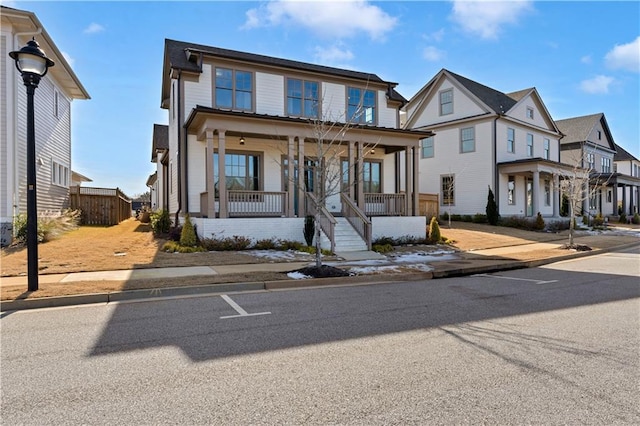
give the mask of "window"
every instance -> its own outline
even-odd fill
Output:
[[[375,91],[371,90],[366,90],[358,88],[350,87],[348,89],[348,118],[354,123],[371,124],[375,124],[376,114],[376,100]]]
[[[442,205],[455,205],[455,179],[454,175],[442,175],[441,178],[441,195]]]
[[[248,72],[222,68],[216,68],[215,89],[216,107],[240,110],[252,110],[253,86],[252,73]]]
[[[607,193],[607,203],[611,203],[612,201],[612,190],[608,190]]]
[[[598,202],[597,197],[597,193],[593,193],[589,198],[589,208],[590,210],[594,210],[597,209]]]
[[[382,193],[382,187],[381,183],[382,175],[382,164],[380,161],[364,160],[363,163],[363,172],[362,176],[363,182],[363,193]],[[349,164],[348,160],[342,160],[342,191],[347,193],[349,186]],[[356,180],[357,178],[357,170],[355,170]]]
[[[532,134],[527,134],[527,156],[529,157],[533,157],[534,149],[533,144],[533,140],[534,138]]]
[[[507,184],[508,192],[508,204],[511,205],[515,205],[515,177],[513,176],[508,176],[508,186]]]
[[[67,187],[69,186],[69,168],[60,163],[56,162],[57,161],[52,161],[52,183],[55,185]]]
[[[453,89],[449,89],[439,93],[440,111],[440,115],[447,115],[453,113]]]
[[[610,173],[611,171],[611,159],[606,157],[602,157],[601,162],[601,166],[603,174],[604,173]]]
[[[287,114],[291,116],[314,118],[319,118],[319,102],[318,98],[319,90],[319,86],[318,82],[308,81],[290,78],[287,81]]]
[[[546,179],[544,181],[544,188],[545,206],[550,206],[551,204],[551,184],[550,180]]]
[[[59,118],[59,93],[58,91],[54,89],[53,108],[53,113],[54,117]]]
[[[599,130],[597,130],[597,139],[600,140],[601,140],[602,134],[603,133]]]
[[[590,170],[594,170],[595,168],[595,154],[591,153],[588,153],[586,157],[587,157],[587,168]]]
[[[515,151],[515,130],[511,128],[507,128],[507,152],[512,153],[516,152]]]
[[[532,119],[534,119],[534,112],[533,108],[527,106],[526,113],[527,118]]]
[[[547,138],[545,138],[544,141],[544,149],[543,158],[549,160],[550,158],[550,140]]]
[[[226,190],[248,190],[255,191],[260,190],[260,157],[256,155],[241,153],[225,153],[225,168]],[[220,176],[219,165],[219,153],[214,153],[213,165],[214,171],[214,176],[215,198],[219,197],[219,180]]]
[[[434,157],[434,138],[432,137],[427,137],[429,138],[421,139],[420,144],[421,142],[421,150],[422,158],[430,158]]]
[[[462,153],[471,152],[475,151],[475,130],[473,127],[461,129],[461,145],[460,150]]]

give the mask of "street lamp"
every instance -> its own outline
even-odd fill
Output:
[[[27,88],[27,239],[28,261],[28,291],[38,291],[38,259],[37,246],[38,242],[37,229],[36,179],[35,156],[34,92],[41,79],[47,72],[49,67],[54,66],[54,62],[47,57],[34,38],[27,43],[21,50],[9,52],[9,56],[15,61],[16,67],[22,76],[24,84]]]

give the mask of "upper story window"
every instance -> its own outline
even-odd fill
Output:
[[[290,116],[313,118],[319,118],[319,82],[300,80],[302,79],[287,78],[287,114]]]
[[[54,89],[53,106],[53,114],[55,118],[59,118],[59,93],[58,91]]]
[[[601,140],[602,136],[602,132],[599,130],[597,130],[597,139],[600,140]]]
[[[440,115],[445,115],[453,113],[453,89],[449,89],[439,93]]]
[[[69,168],[62,164],[52,160],[52,183],[55,185],[67,187],[69,186]]]
[[[216,107],[248,111],[252,110],[253,88],[253,80],[251,72],[234,70],[223,68],[216,68],[215,87],[215,101]]]
[[[543,158],[549,160],[550,158],[550,140],[547,138],[544,139],[544,143],[543,150],[544,148],[543,154]]]
[[[587,161],[587,168],[590,170],[594,170],[595,168],[595,154],[593,153],[589,153],[586,155]]]
[[[534,112],[533,108],[529,107],[527,107],[526,114],[527,118],[532,119],[534,119]]]
[[[347,114],[350,121],[354,123],[371,124],[375,124],[376,120],[376,92],[373,90],[368,90],[352,87],[348,87],[348,107]]]
[[[465,128],[461,129],[461,139],[460,152],[462,153],[471,152],[475,151],[475,131],[474,127]]]
[[[421,157],[424,158],[430,158],[434,157],[434,139],[433,137],[429,137],[427,138],[421,139],[420,143],[421,145]]]
[[[534,148],[533,143],[534,139],[533,134],[527,134],[527,156],[529,157],[533,157],[534,153]]]
[[[611,159],[607,157],[602,157],[601,161],[602,171],[604,173],[610,173],[611,171]]]
[[[515,151],[515,130],[512,128],[508,128],[507,131],[507,152],[512,153],[516,152]]]

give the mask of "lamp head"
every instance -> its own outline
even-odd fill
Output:
[[[49,67],[54,66],[54,62],[46,56],[46,55],[34,38],[27,43],[28,44],[18,51],[13,51],[8,54],[15,62],[17,68],[22,74],[29,73],[43,77],[47,72]]]

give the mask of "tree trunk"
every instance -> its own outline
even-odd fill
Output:
[[[314,217],[315,221],[316,235],[316,240],[315,244],[316,252],[316,267],[319,268],[322,266],[321,253],[321,235],[320,222],[318,216],[319,216],[318,212]]]

